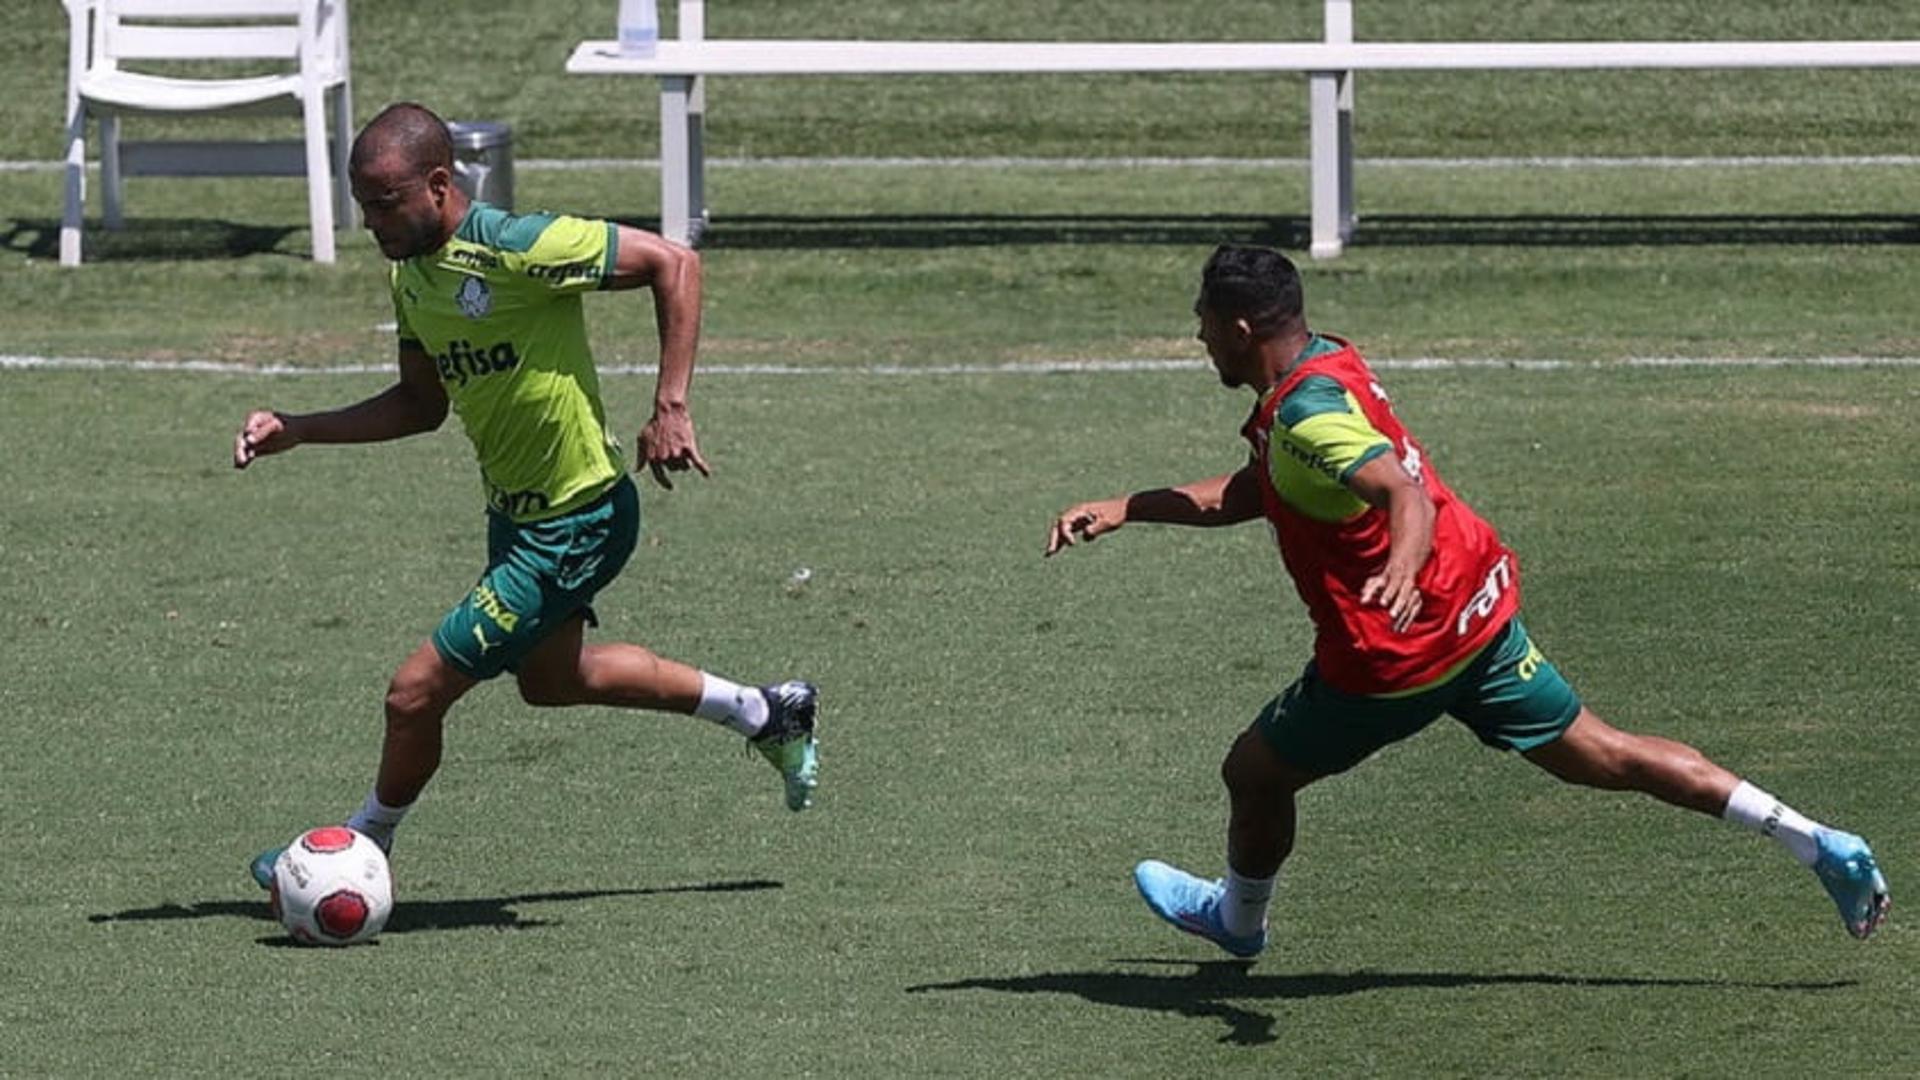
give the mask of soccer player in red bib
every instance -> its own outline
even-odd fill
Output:
[[[1889,905],[1887,884],[1863,838],[1814,822],[1681,742],[1614,729],[1589,710],[1530,638],[1519,616],[1520,567],[1493,527],[1448,487],[1419,441],[1398,421],[1387,393],[1352,344],[1307,328],[1298,271],[1283,255],[1263,248],[1222,246],[1207,261],[1195,309],[1201,339],[1223,384],[1252,389],[1258,400],[1242,432],[1252,447],[1246,466],[1215,478],[1071,507],[1052,522],[1046,555],[1137,521],[1212,527],[1265,518],[1315,627],[1314,653],[1301,676],[1265,707],[1232,747],[1221,770],[1230,798],[1227,872],[1220,880],[1204,879],[1154,859],[1135,867],[1136,885],[1157,916],[1242,958],[1257,955],[1267,943],[1267,913],[1277,872],[1293,848],[1297,792],[1420,730],[1445,713],[1467,725],[1484,744],[1518,753],[1563,781],[1605,789],[1637,791],[1771,835],[1818,875],[1852,936],[1865,939],[1884,921]]]

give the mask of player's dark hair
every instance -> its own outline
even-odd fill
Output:
[[[1256,335],[1265,336],[1278,331],[1303,315],[1303,289],[1295,264],[1279,252],[1261,247],[1222,244],[1214,251],[1204,266],[1200,301],[1203,306],[1229,319],[1244,319]]]
[[[453,165],[453,149],[450,131],[444,121],[430,109],[413,102],[401,102],[387,106],[363,127],[353,143],[350,160],[351,167],[359,169],[390,153],[401,152],[418,173],[424,174],[437,166],[451,170]]]

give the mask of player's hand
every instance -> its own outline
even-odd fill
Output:
[[[1122,526],[1126,521],[1127,500],[1123,498],[1079,504],[1065,511],[1056,518],[1050,529],[1044,556],[1050,556],[1080,541],[1091,541]]]
[[[1423,598],[1416,584],[1417,572],[1390,563],[1386,568],[1363,583],[1360,598],[1362,604],[1375,603],[1389,610],[1394,631],[1403,633],[1410,627],[1421,610]]]
[[[636,468],[643,466],[649,469],[657,482],[664,488],[671,489],[673,485],[666,474],[670,471],[684,471],[691,467],[704,476],[711,476],[710,467],[699,451],[690,414],[683,407],[675,409],[658,409],[639,433]]]
[[[287,418],[275,412],[267,410],[257,410],[248,414],[235,440],[233,462],[235,469],[244,469],[258,456],[279,453],[293,448],[299,441],[288,425]]]

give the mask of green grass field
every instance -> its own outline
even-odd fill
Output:
[[[1869,835],[1897,894],[1893,921],[1869,944],[1849,941],[1816,883],[1772,843],[1641,800],[1568,789],[1445,723],[1304,796],[1300,851],[1283,873],[1269,953],[1247,965],[1159,925],[1136,899],[1128,870],[1147,855],[1217,871],[1226,803],[1214,772],[1230,739],[1305,661],[1309,630],[1264,530],[1138,529],[1043,562],[1049,516],[1071,502],[1231,469],[1247,404],[1201,369],[1033,374],[1041,362],[1198,357],[1189,310],[1198,264],[1221,239],[1298,245],[1305,171],[1217,163],[1163,168],[716,167],[697,422],[716,476],[646,493],[644,547],[600,605],[602,631],[751,682],[804,674],[824,687],[824,788],[816,810],[790,816],[765,765],[702,721],[608,710],[537,711],[493,685],[457,708],[444,770],[399,837],[400,907],[377,945],[332,953],[290,948],[244,873],[252,852],[352,810],[369,784],[389,673],[470,583],[483,558],[478,480],[457,427],[393,446],[308,449],[234,473],[231,433],[249,407],[318,408],[377,392],[392,345],[380,260],[364,234],[343,234],[340,266],[312,266],[297,182],[134,180],[124,234],[90,233],[87,267],[53,266],[58,175],[0,171],[0,355],[295,367],[306,374],[0,368],[0,642],[10,663],[1,689],[0,1076],[283,1074],[320,1067],[408,1076],[1904,1076],[1919,1073],[1911,776],[1920,764],[1908,675],[1920,662],[1920,383],[1911,298],[1920,181],[1904,166],[1361,168],[1362,241],[1342,260],[1304,266],[1312,319],[1384,359],[1569,360],[1569,367],[1381,368],[1401,415],[1522,556],[1529,628],[1595,709],[1621,725],[1687,740],[1808,812]],[[1303,145],[1298,84],[1185,79],[1033,82],[748,80],[714,86],[713,154],[1297,156]],[[1908,154],[1916,88],[1904,75],[1379,79],[1364,87],[1362,156]],[[612,3],[355,5],[359,112],[400,96],[514,123],[523,157],[642,156],[652,151],[652,98],[559,74],[572,40],[611,33]],[[1649,2],[1419,5],[1362,0],[1363,37],[1751,37],[1920,35],[1908,5],[1752,3],[1708,18]],[[1317,3],[1222,3],[1213,29],[1177,26],[1150,0],[1076,5],[1070,24],[980,2],[840,6],[715,0],[712,33],[1226,37],[1250,20],[1317,34]],[[0,159],[56,157],[61,13],[43,3],[0,48]],[[521,204],[650,221],[652,172],[523,170]],[[611,294],[588,300],[602,364],[652,361],[649,304]],[[650,378],[611,375],[607,403],[628,439],[644,418]],[[1750,365],[1821,357],[1883,358],[1885,366]],[[825,118],[859,100],[863,124],[829,136]],[[1731,364],[1640,368],[1646,356]],[[485,29],[516,11],[512,41]]]
[[[1765,841],[1637,801],[1564,789],[1445,725],[1307,796],[1301,852],[1284,877],[1271,954],[1249,969],[1157,925],[1133,897],[1126,870],[1144,854],[1217,865],[1223,804],[1212,774],[1224,744],[1303,659],[1306,630],[1259,528],[1201,534],[1142,528],[1047,564],[1037,555],[1048,514],[1069,501],[1231,466],[1239,401],[1198,372],[1095,376],[707,379],[701,409],[717,476],[648,498],[649,545],[602,605],[607,631],[752,680],[805,672],[826,687],[826,790],[816,811],[789,817],[765,768],[701,722],[607,711],[537,712],[497,686],[458,710],[446,769],[400,839],[401,908],[379,945],[339,954],[286,950],[242,870],[252,849],[350,808],[368,780],[386,672],[465,586],[480,557],[471,470],[458,435],[363,450],[310,449],[238,475],[222,462],[227,427],[250,404],[316,405],[374,389],[377,380],[14,373],[4,382],[12,496],[1,585],[13,665],[0,700],[15,736],[0,822],[12,947],[0,959],[9,1072],[271,1071],[310,1052],[335,1065],[440,1074],[547,1072],[1130,1075],[1254,1072],[1804,1074],[1831,1069],[1894,1075],[1920,1067],[1908,1030],[1916,939],[1899,920],[1865,947],[1846,939],[1813,879]],[[1392,375],[1404,414],[1523,554],[1532,629],[1596,707],[1620,722],[1693,741],[1805,807],[1878,837],[1896,890],[1919,869],[1904,846],[1907,772],[1919,753],[1902,690],[1916,656],[1911,458],[1886,452],[1913,429],[1916,396],[1906,372],[1480,371]],[[647,381],[619,378],[611,405],[635,417]]]

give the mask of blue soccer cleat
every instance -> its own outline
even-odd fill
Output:
[[[1238,936],[1228,933],[1220,920],[1219,907],[1225,891],[1221,882],[1203,880],[1158,860],[1144,860],[1135,867],[1134,878],[1139,892],[1156,915],[1178,929],[1205,938],[1236,957],[1251,958],[1263,951],[1267,941],[1265,928],[1255,935]]]
[[[1853,834],[1822,828],[1815,835],[1819,855],[1813,868],[1837,907],[1848,932],[1857,939],[1867,939],[1885,920],[1891,906],[1887,883],[1864,839]]]
[[[782,775],[786,805],[791,811],[809,809],[818,781],[817,741],[815,734],[818,690],[811,684],[798,680],[760,688],[770,708],[765,727],[748,742]]]
[[[252,879],[262,889],[271,890],[273,886],[275,864],[285,849],[284,845],[264,850],[254,857],[249,868]]]

